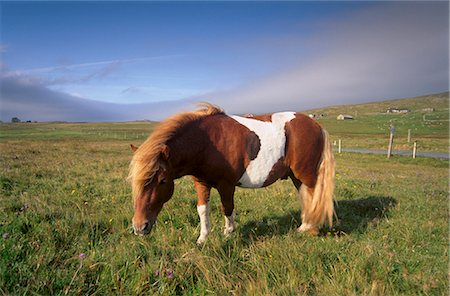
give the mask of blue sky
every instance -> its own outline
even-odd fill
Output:
[[[39,2],[1,1],[1,120],[9,120],[13,114],[35,120],[107,120],[160,119],[180,110],[193,108],[192,102],[206,100],[221,105],[231,113],[255,113],[305,109],[324,106],[420,95],[448,90],[448,2],[223,2],[118,2]]]

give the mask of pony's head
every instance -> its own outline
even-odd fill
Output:
[[[166,202],[171,198],[174,188],[174,180],[173,171],[169,160],[170,152],[167,143],[176,135],[178,130],[189,123],[206,116],[218,114],[224,114],[222,109],[206,103],[197,111],[176,114],[172,116],[160,123],[149,137],[139,148],[131,145],[131,148],[134,152],[133,158],[130,164],[129,180],[131,181],[133,194],[134,206],[133,226],[135,234],[141,235],[148,234],[156,220],[157,216]]]
[[[134,202],[134,215],[132,220],[134,233],[137,235],[146,235],[150,232],[163,205],[170,199],[173,194],[174,188],[174,180],[171,174],[171,169],[168,160],[168,146],[163,146],[159,154],[149,166],[148,160],[139,153],[139,149],[136,150],[133,158],[130,173],[130,178],[132,182]],[[147,171],[143,175],[142,171]]]

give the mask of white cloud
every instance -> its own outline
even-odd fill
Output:
[[[154,60],[166,59],[171,58],[176,58],[184,56],[180,54],[178,55],[167,55],[147,57],[142,58],[124,59],[119,59],[113,60],[92,62],[72,64],[54,66],[46,67],[17,70],[17,72],[26,74],[41,73],[58,71],[65,70],[70,70],[83,68],[100,67],[106,66],[109,67],[114,65],[118,65],[139,62]]]

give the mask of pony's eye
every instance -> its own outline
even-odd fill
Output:
[[[165,178],[164,178],[160,180],[159,179],[159,184],[166,184],[167,182]]]

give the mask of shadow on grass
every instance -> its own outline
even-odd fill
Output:
[[[338,217],[338,220],[335,227],[333,227],[333,232],[338,235],[342,234],[357,233],[364,233],[369,225],[375,225],[389,216],[390,210],[395,207],[397,203],[395,199],[391,197],[379,196],[369,196],[369,197],[353,200],[343,200],[337,202],[335,211]]]
[[[397,203],[395,199],[391,197],[379,196],[371,196],[363,198],[348,200],[341,200],[336,202],[335,207],[336,214],[338,218],[332,228],[324,227],[321,229],[319,235],[324,236],[328,235],[339,236],[354,233],[364,233],[367,229],[369,225],[376,225],[385,218],[389,216],[389,212]],[[301,213],[299,209],[298,211],[290,211],[282,215],[265,216],[261,221],[251,220],[240,226],[240,236],[243,242],[250,242],[256,239],[266,237],[270,237],[278,235],[283,235],[294,230],[301,224],[300,220]]]

